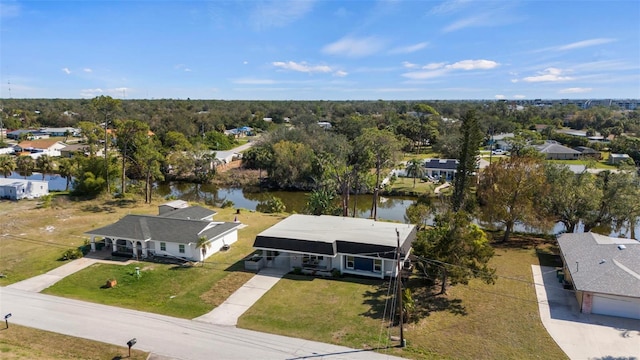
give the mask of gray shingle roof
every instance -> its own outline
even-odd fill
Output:
[[[87,235],[92,235],[141,241],[150,240],[188,244],[189,243],[196,243],[201,236],[205,236],[210,239],[221,235],[240,226],[240,223],[213,223],[209,221],[179,219],[155,216],[141,215],[127,215],[113,224],[86,232]]]
[[[554,143],[547,143],[543,145],[539,145],[535,147],[540,153],[563,154],[581,154],[580,152],[562,145]]]
[[[396,228],[400,235],[401,246],[404,252],[408,251],[416,235],[416,226],[412,224],[404,224],[375,221],[370,219],[330,216],[325,215],[319,216],[294,214],[257,235],[253,247],[290,251],[304,252],[327,255],[334,255],[339,252],[354,254],[385,253],[395,250],[397,242]]]
[[[640,297],[640,242],[633,239],[614,238],[592,233],[569,233],[561,235],[558,239],[561,254],[570,273],[575,289],[581,291],[635,297]]]
[[[212,216],[216,214],[216,212],[212,210],[199,206],[189,206],[191,207],[182,208],[166,212],[158,216],[166,218],[185,219],[188,220],[190,219],[197,220],[202,220]]]

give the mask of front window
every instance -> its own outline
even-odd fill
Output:
[[[346,268],[349,269],[354,269],[355,265],[354,257],[352,256],[346,256]]]
[[[382,260],[380,259],[374,259],[373,267],[373,271],[379,273],[382,271]]]
[[[303,257],[303,264],[306,264],[317,265],[323,260],[323,256],[318,256],[314,255],[304,254]]]
[[[165,242],[161,242],[160,245],[160,250],[162,251],[166,251],[166,244]]]
[[[180,244],[179,247],[179,253],[185,253],[185,246],[184,244]]]

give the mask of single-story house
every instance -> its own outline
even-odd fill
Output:
[[[32,140],[22,141],[13,148],[18,152],[25,152],[30,153],[30,157],[36,158],[42,155],[55,156],[60,156],[61,154],[60,150],[66,147],[66,145],[54,139],[40,139],[36,140]]]
[[[0,198],[14,200],[38,198],[49,194],[47,181],[29,180],[5,178],[0,178]]]
[[[581,157],[586,158],[592,158],[596,160],[600,160],[601,158],[601,153],[589,147],[581,146],[579,146],[574,149],[581,153]]]
[[[623,163],[630,161],[630,156],[627,154],[620,154],[612,153],[609,155],[608,162],[610,164],[615,165]]]
[[[590,233],[566,233],[557,238],[563,263],[564,279],[573,285],[581,312],[630,318],[640,319],[640,260],[640,242],[634,239],[617,238]]]
[[[76,137],[80,136],[80,130],[72,127],[62,127],[60,128],[41,128],[40,131],[41,132],[53,137],[62,137],[67,136],[67,134],[70,136]]]
[[[535,149],[540,153],[545,155],[547,160],[573,160],[578,159],[582,154],[578,151],[554,142],[547,142],[544,144],[535,146]]]
[[[237,231],[242,224],[237,222],[218,222],[212,221],[214,211],[198,206],[193,206],[166,211],[162,210],[161,204],[161,214],[157,216],[149,215],[128,215],[113,224],[86,232],[90,237],[91,251],[96,251],[96,238],[103,238],[105,247],[120,255],[126,255],[134,257],[145,258],[149,256],[162,256],[195,261],[202,261],[220,250],[236,242],[238,238]],[[198,243],[202,237],[207,239],[207,246],[198,248]]]
[[[450,181],[454,178],[459,162],[457,159],[425,159],[424,166],[426,171],[426,175],[433,177],[438,179],[443,178],[448,181]]]
[[[18,129],[20,130],[15,130],[7,133],[6,136],[8,139],[19,140],[23,134],[26,134],[27,138],[28,139],[32,140],[39,139],[45,139],[49,138],[49,134],[44,133],[39,130],[31,129]]]
[[[64,148],[60,149],[60,156],[67,158],[72,158],[77,155],[81,155],[86,156],[90,155],[90,145],[82,143],[77,144],[73,144],[67,145]],[[99,145],[95,145],[94,148],[95,156],[99,157],[103,156],[103,146]]]
[[[257,235],[253,247],[262,252],[263,266],[282,268],[289,270],[297,268],[314,272],[330,272],[336,270],[342,273],[378,278],[397,276],[397,250],[399,242],[402,262],[406,260],[410,253],[412,243],[416,237],[416,225],[375,221],[371,219],[332,216],[324,215],[318,216],[294,214]]]
[[[232,135],[237,138],[254,135],[253,134],[253,128],[247,126],[243,126],[243,127],[225,130],[224,133],[226,135]]]

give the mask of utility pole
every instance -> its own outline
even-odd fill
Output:
[[[403,324],[404,312],[402,298],[402,287],[401,264],[401,258],[400,237],[400,233],[396,227],[397,241],[397,273],[396,277],[397,285],[397,293],[399,308],[400,320],[399,318],[400,334],[400,342],[399,347],[405,347],[406,343],[403,332]]]

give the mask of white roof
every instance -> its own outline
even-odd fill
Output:
[[[402,243],[414,229],[416,225],[375,221],[371,219],[343,217],[323,215],[319,216],[295,214],[290,216],[258,235],[279,238],[291,238],[310,241],[332,243],[338,238],[342,241],[381,245],[393,247],[397,246],[397,237],[396,230],[398,230]]]

